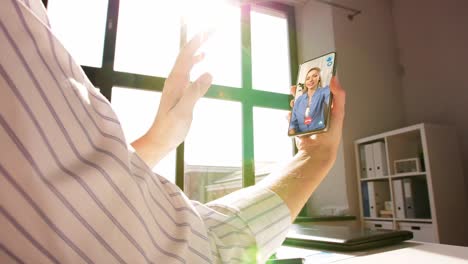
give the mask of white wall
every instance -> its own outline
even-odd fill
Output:
[[[403,84],[406,122],[410,124],[422,122],[429,122],[447,124],[455,126],[457,131],[464,168],[466,187],[468,191],[468,79],[467,75],[468,65],[468,1],[464,0],[393,0],[393,12],[397,34],[400,61],[404,70],[402,78]]]
[[[332,11],[330,7],[314,1],[308,1],[307,3],[296,8],[296,27],[298,34],[298,56],[299,62],[303,62],[331,51],[335,51],[335,45],[333,29]],[[309,215],[313,216],[320,215],[320,209],[324,207],[344,208],[348,209],[348,204],[344,166],[343,145],[341,145],[338,157],[333,168],[314,193],[309,200],[307,210]]]
[[[348,12],[335,8],[333,10],[333,21],[335,37],[335,44],[340,57],[339,68],[339,74],[340,80],[347,92],[346,119],[343,133],[346,172],[349,202],[353,213],[359,216],[357,191],[356,168],[354,153],[354,143],[356,139],[404,126],[404,106],[402,98],[402,89],[396,45],[396,41],[390,0],[349,0],[339,2],[355,9],[362,10],[362,14],[357,16],[351,21],[347,19]]]
[[[354,153],[354,143],[356,139],[404,126],[404,105],[402,97],[402,90],[392,13],[390,0],[358,0],[338,1],[343,5],[362,10],[362,14],[355,17],[353,21],[349,21],[347,17],[349,12],[310,0],[304,6],[296,7],[298,38],[299,59],[315,56],[335,48],[338,54],[338,74],[340,81],[347,93],[346,117],[344,126],[342,151],[344,159],[338,159],[333,177],[328,177],[327,182],[323,182],[312,199],[312,206],[326,204],[334,205],[339,204],[344,204],[342,195],[346,194],[351,213],[359,217],[359,208],[357,192],[356,167]]]

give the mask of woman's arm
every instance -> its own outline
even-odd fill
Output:
[[[185,138],[191,125],[194,105],[206,93],[212,82],[212,76],[207,73],[202,74],[195,82],[191,83],[189,74],[193,66],[204,58],[203,54],[197,54],[197,51],[206,40],[208,36],[205,34],[198,34],[182,49],[170,74],[166,80],[163,90],[160,105],[155,119],[153,124],[147,133],[132,143],[133,147],[142,159],[151,167],[155,165],[171,151],[177,147]]]
[[[258,184],[266,187],[278,194],[285,202],[290,210],[292,220],[296,217],[313,192],[328,173],[335,161],[342,133],[343,122],[345,113],[345,93],[335,76],[331,83],[331,91],[334,97],[331,113],[331,121],[330,128],[327,132],[310,136],[296,137],[296,144],[299,150],[291,162],[282,170],[272,174]]]

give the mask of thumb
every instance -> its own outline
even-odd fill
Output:
[[[333,99],[331,113],[331,130],[335,130],[340,131],[342,130],[345,113],[345,107],[346,93],[343,89],[339,81],[336,77],[333,77],[331,83],[330,88],[333,95]]]
[[[202,75],[185,90],[185,93],[180,100],[176,106],[177,108],[192,109],[194,108],[195,104],[208,90],[212,83],[212,75],[208,73],[205,73]]]

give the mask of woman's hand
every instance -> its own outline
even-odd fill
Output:
[[[212,82],[212,76],[208,73],[202,74],[197,80],[192,83],[190,81],[190,72],[194,65],[201,61],[204,57],[203,53],[197,54],[198,50],[208,37],[206,34],[199,34],[192,38],[180,52],[173,68],[165,83],[162,94],[160,105],[154,123],[146,134],[131,144],[143,159],[152,167],[184,140],[189,130],[192,120],[193,110],[196,102],[206,93]]]

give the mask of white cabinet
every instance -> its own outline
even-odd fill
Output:
[[[419,124],[360,139],[355,141],[355,147],[359,200],[362,225],[368,228],[398,229],[413,231],[414,240],[459,245],[468,245],[468,232],[466,226],[468,219],[467,199],[458,144],[456,135],[453,129],[449,127],[431,124]]]
[[[365,227],[369,229],[394,229],[392,221],[364,221],[364,227]]]
[[[398,229],[403,230],[407,230],[413,232],[413,240],[420,241],[432,242],[436,242],[435,233],[435,231],[433,227],[433,224],[423,223],[400,222],[399,222],[398,225]]]

